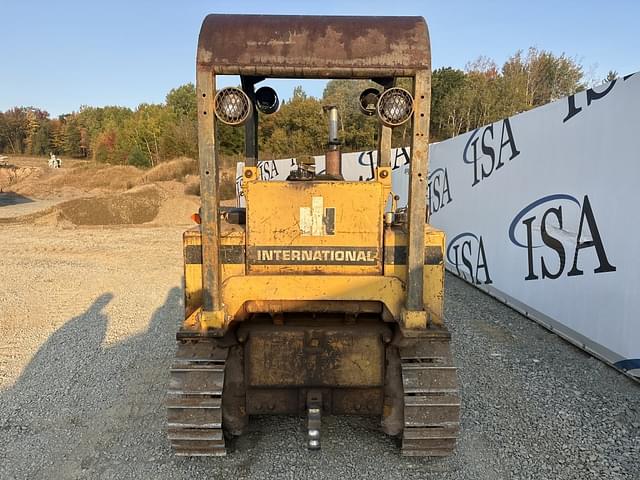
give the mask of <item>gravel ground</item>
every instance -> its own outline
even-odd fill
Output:
[[[310,453],[304,447],[303,419],[286,417],[263,417],[252,419],[250,432],[236,441],[231,454],[221,459],[179,459],[172,456],[163,431],[165,415],[163,400],[176,330],[181,314],[181,228],[60,229],[22,225],[0,227],[0,479],[115,478],[163,479],[238,478],[403,478],[466,479],[530,478],[535,479],[640,479],[640,386],[508,308],[450,275],[447,279],[446,312],[459,362],[463,396],[462,434],[454,457],[437,460],[401,458],[394,440],[383,435],[372,418],[323,418],[323,450]]]

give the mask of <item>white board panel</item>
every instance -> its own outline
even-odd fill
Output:
[[[431,149],[431,172],[441,177],[438,200],[432,195],[432,223],[447,232],[446,266],[462,278],[513,305],[522,312],[556,330],[582,347],[631,374],[640,375],[640,255],[637,248],[640,231],[638,207],[640,203],[640,158],[636,138],[640,131],[640,75],[631,75],[434,145]]]

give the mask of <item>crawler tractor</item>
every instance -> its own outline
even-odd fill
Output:
[[[402,455],[443,456],[452,453],[459,428],[459,399],[456,372],[450,349],[450,335],[443,321],[443,233],[427,225],[427,183],[431,64],[427,25],[422,17],[331,17],[307,16],[208,15],[202,24],[197,51],[198,134],[201,187],[200,225],[184,234],[185,318],[177,334],[177,352],[171,368],[167,398],[169,439],[177,455],[195,456],[224,455],[230,438],[243,434],[252,415],[274,414],[305,415],[308,448],[320,449],[322,414],[379,416],[383,432],[398,438]],[[358,99],[363,113],[379,119],[377,166],[372,181],[345,181],[343,175],[336,107],[328,106],[329,132],[324,169],[312,169],[301,161],[285,181],[261,180],[258,158],[258,113],[273,114],[279,107],[275,90],[261,83],[273,78],[368,79],[379,87],[365,89]],[[216,134],[221,123],[244,127],[245,146],[242,188],[246,209],[227,209],[220,207]],[[407,208],[397,208],[391,188],[391,130],[398,125],[411,125],[409,191]],[[242,86],[215,89],[219,75],[238,75]],[[407,78],[411,87],[399,88],[398,78]]]

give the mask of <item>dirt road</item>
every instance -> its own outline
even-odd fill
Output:
[[[359,418],[323,418],[323,450],[312,453],[305,451],[303,423],[299,418],[265,417],[253,419],[248,434],[235,442],[232,453],[224,459],[177,459],[172,456],[163,430],[165,415],[163,403],[175,331],[182,313],[180,228],[62,228],[0,224],[0,479],[135,478],[143,479],[258,478],[427,478],[445,479],[548,478],[640,478],[640,388],[630,380],[453,277],[447,279],[446,315],[453,331],[463,390],[463,433],[454,457],[434,460],[399,458],[394,440],[383,435],[374,420]]]

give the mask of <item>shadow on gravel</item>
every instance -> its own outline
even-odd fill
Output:
[[[126,459],[147,461],[167,449],[164,439],[164,396],[169,364],[175,345],[175,331],[182,314],[182,295],[180,287],[170,289],[163,304],[154,312],[145,331],[105,346],[105,338],[109,321],[105,309],[115,296],[111,293],[105,293],[96,298],[84,313],[71,319],[51,335],[34,356],[12,387],[0,392],[0,449],[4,458],[0,465],[0,478],[97,478],[127,475],[132,466]],[[140,326],[140,319],[122,317],[117,324],[121,325],[129,321]]]
[[[175,347],[175,332],[183,313],[181,288],[174,287],[169,290],[163,303],[152,315],[145,330],[140,333],[105,345],[107,330],[110,338],[117,334],[118,326],[131,322],[136,325],[145,324],[124,309],[116,310],[121,318],[109,318],[106,312],[115,295],[103,293],[80,315],[72,318],[50,336],[34,356],[14,386],[0,393],[0,479],[50,479],[189,478],[305,478],[379,478],[381,472],[397,472],[390,477],[405,478],[408,470],[421,477],[428,473],[449,478],[457,475],[461,463],[453,459],[432,460],[400,458],[396,441],[380,433],[376,419],[337,417],[323,418],[323,430],[326,434],[321,455],[310,454],[305,447],[304,419],[295,417],[252,417],[249,432],[235,442],[236,448],[224,459],[176,458],[171,451],[166,436],[166,414],[164,404],[169,369]]]
[[[323,449],[319,452],[308,452],[305,445],[304,419],[296,417],[252,417],[248,433],[237,440],[226,458],[175,458],[166,439],[166,414],[164,404],[169,368],[175,348],[175,333],[183,313],[181,288],[170,288],[163,302],[149,319],[136,318],[127,304],[110,308],[115,295],[106,292],[97,297],[82,314],[72,318],[50,336],[34,356],[14,386],[0,393],[0,479],[169,479],[232,478],[383,478],[407,480],[411,478],[456,479],[486,479],[505,478],[495,454],[501,450],[493,446],[490,440],[501,439],[504,426],[488,429],[484,418],[488,405],[478,400],[496,389],[494,384],[474,390],[472,380],[480,374],[474,367],[478,356],[468,356],[469,384],[466,405],[473,405],[473,411],[463,413],[463,433],[454,456],[441,459],[400,458],[396,441],[380,432],[376,418],[323,417]],[[475,303],[456,302],[454,311],[448,306],[452,318],[476,318]],[[121,333],[130,324],[143,329],[139,334],[126,337]],[[461,322],[458,339],[471,330]],[[478,338],[474,338],[463,347],[470,349]],[[477,415],[468,422],[464,416]],[[511,431],[509,439],[519,437]],[[144,284],[131,286],[142,290]],[[487,354],[478,346],[483,357]]]

